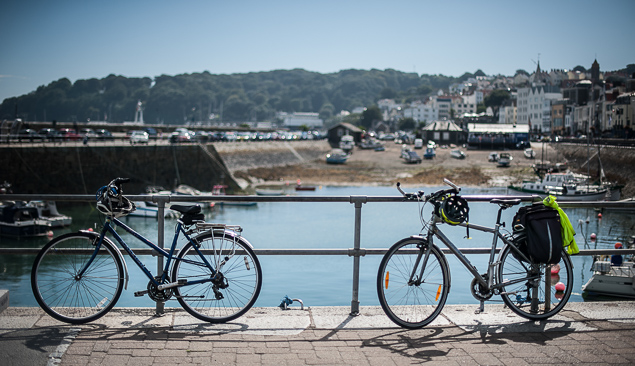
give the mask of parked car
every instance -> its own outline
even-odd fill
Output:
[[[105,129],[100,129],[96,131],[95,130],[96,138],[99,140],[114,140],[114,137],[110,131]]]
[[[89,140],[93,140],[97,138],[97,134],[96,133],[93,129],[89,128],[82,128],[84,129],[80,129],[79,134],[83,137],[81,138],[86,138]]]
[[[405,162],[408,163],[413,164],[415,163],[420,164],[422,161],[421,157],[414,151],[409,151],[406,156],[405,158]]]
[[[414,140],[414,148],[417,149],[422,149],[423,147],[423,139],[422,139],[419,138]]]
[[[170,143],[174,143],[189,142],[192,138],[192,133],[188,130],[184,128],[177,128],[169,137],[168,139]]]
[[[64,128],[59,130],[59,135],[66,141],[76,141],[81,139],[82,137],[73,129],[68,128]]]
[[[435,149],[433,148],[428,147],[426,150],[426,151],[423,156],[424,156],[425,159],[432,159],[436,156]]]
[[[144,130],[143,131],[147,132],[149,136],[149,139],[157,139],[158,134],[157,133],[156,129],[151,127],[146,127],[142,129]]]
[[[18,141],[21,142],[25,140],[32,142],[36,140],[40,141],[41,140],[45,138],[34,130],[30,129],[25,129],[20,131],[19,130],[17,137]]]
[[[62,140],[62,136],[60,135],[58,131],[52,128],[44,128],[38,131],[38,133],[45,139],[51,141],[60,141]]]
[[[139,130],[135,130],[134,132],[133,130],[130,136],[130,143],[134,145],[135,144],[148,144],[149,138],[149,136],[147,132]]]

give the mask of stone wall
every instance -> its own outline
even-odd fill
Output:
[[[170,190],[178,184],[186,184],[202,191],[211,191],[214,184],[228,185],[228,194],[242,189],[232,174],[237,171],[258,167],[284,166],[322,158],[330,148],[326,141],[296,141],[291,142],[244,142],[209,144],[110,146],[80,145],[65,146],[55,145],[21,145],[0,147],[0,183],[6,181],[12,184],[14,193],[33,194],[91,194],[115,177],[127,177],[133,179],[124,187],[127,194],[139,194],[144,192],[147,186],[161,186]]]
[[[125,186],[127,194],[139,194],[145,192],[146,186],[161,186],[169,190],[178,184],[186,184],[201,190],[211,190],[214,184],[227,184],[230,192],[239,188],[237,184],[213,146],[208,145],[90,146],[77,145],[72,146],[0,147],[0,182],[6,181],[12,184],[14,193],[35,194],[94,194],[97,189],[116,177],[124,177],[131,178],[131,182]]]

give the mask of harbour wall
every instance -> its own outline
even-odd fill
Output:
[[[578,173],[586,174],[589,173],[594,178],[599,177],[600,164],[608,181],[615,181],[625,186],[622,190],[622,197],[635,197],[635,148],[615,146],[588,146],[584,144],[556,143],[552,145],[559,155],[566,159],[569,167]]]
[[[328,149],[328,143],[321,141],[300,141],[291,143],[280,142],[262,143],[252,142],[169,145],[165,144],[135,145],[85,145],[81,144],[65,145],[17,145],[0,147],[0,183],[5,181],[11,184],[14,193],[31,194],[91,194],[115,177],[131,177],[131,182],[125,186],[126,194],[142,194],[148,186],[160,186],[169,190],[180,184],[186,184],[202,191],[211,191],[214,184],[228,185],[227,193],[233,193],[244,188],[245,182],[237,181],[232,174],[236,171],[257,167],[277,166],[297,163],[318,158]]]

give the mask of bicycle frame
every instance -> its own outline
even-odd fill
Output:
[[[502,284],[500,283],[494,283],[500,262],[495,260],[497,244],[499,239],[512,248],[518,256],[529,262],[529,259],[510,241],[500,232],[500,210],[499,212],[499,218],[494,228],[473,224],[462,223],[457,225],[482,232],[492,233],[493,237],[488,264],[487,276],[487,280],[480,274],[478,270],[469,260],[437,226],[437,222],[441,222],[438,217],[434,217],[426,238],[429,244],[433,244],[433,236],[435,236],[444,243],[447,247],[486,290],[494,290],[513,283],[524,281],[531,278],[526,278],[519,280]],[[410,278],[411,283],[415,283],[421,279],[424,273],[431,246],[428,245],[427,249],[424,254],[421,250]],[[415,272],[418,265],[421,260],[421,256],[425,256],[421,268],[419,279],[415,280]],[[539,273],[534,277],[539,279]]]
[[[173,241],[170,247],[169,252],[159,247],[137,232],[116,218],[112,218],[108,217],[105,222],[94,251],[91,258],[87,262],[85,266],[78,274],[80,278],[90,266],[97,255],[105,238],[107,233],[111,234],[121,246],[130,256],[137,265],[154,285],[160,290],[181,285],[177,282],[169,283],[165,283],[172,260],[179,260],[175,255],[176,245],[181,232],[189,242],[195,244],[192,239],[183,228],[181,220],[177,220]],[[141,261],[131,248],[127,245],[124,239],[115,231],[114,226],[120,227],[137,239],[155,251],[160,255],[166,258],[166,262],[162,273],[159,279],[153,275]],[[186,262],[208,267],[211,271],[213,278],[217,272],[205,257],[197,245],[193,245],[202,262],[193,261],[185,259],[180,259]],[[210,281],[210,278],[198,281],[191,281],[187,283],[188,285],[202,283]]]

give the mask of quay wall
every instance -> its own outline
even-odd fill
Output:
[[[139,194],[145,192],[146,186],[160,186],[169,190],[180,184],[186,184],[202,191],[211,191],[214,184],[228,185],[228,193],[238,192],[242,188],[233,176],[235,171],[258,167],[279,166],[313,160],[323,155],[329,148],[327,143],[322,141],[298,141],[294,142],[249,142],[170,145],[163,143],[130,146],[123,144],[115,145],[51,144],[0,146],[0,183],[5,181],[11,183],[14,193],[31,194],[91,194],[115,177],[131,177],[131,182],[125,186],[126,194]]]
[[[226,184],[232,191],[239,188],[212,145],[94,146],[88,145],[60,146],[0,147],[0,182],[6,181],[11,183],[14,193],[33,194],[94,194],[97,189],[116,177],[124,177],[131,178],[131,182],[124,187],[126,194],[143,194],[147,186],[161,186],[169,190],[179,183],[187,184],[201,190],[211,190],[214,184]]]
[[[582,144],[559,143],[551,145],[561,156],[565,158],[570,168],[578,173],[586,174],[589,172],[592,177],[599,177],[600,166],[600,162],[608,181],[616,181],[625,186],[622,190],[622,198],[635,197],[635,148],[630,147],[610,146],[589,146]]]

